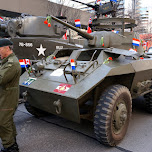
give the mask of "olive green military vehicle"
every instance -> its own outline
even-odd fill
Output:
[[[2,20],[0,20],[0,37],[9,37],[8,33],[6,31],[7,23],[9,22]]]
[[[14,44],[14,51],[18,58],[21,59],[40,59],[49,55],[57,49],[70,48],[80,48],[83,46],[78,44],[77,44],[73,41],[74,42],[67,40],[62,39],[62,37],[66,32],[66,27],[59,23],[53,20],[51,22],[51,27],[47,27],[49,26],[43,23],[46,19],[46,17],[38,16],[33,16],[26,14],[21,14],[21,16],[16,18],[14,18],[0,24],[0,32],[1,30],[0,36],[2,37],[6,37],[11,38]],[[63,20],[66,20],[66,18],[61,16],[57,18],[59,18]]]
[[[109,28],[121,27],[119,34],[117,34],[111,31],[106,31],[94,32],[90,34],[83,32],[79,29],[52,16],[52,19],[76,31],[86,39],[83,49],[66,49],[56,50],[49,56],[46,59],[39,62],[37,61],[20,77],[20,84],[21,90],[26,101],[25,106],[30,113],[38,117],[41,116],[47,112],[72,121],[80,123],[82,119],[86,119],[92,121],[94,125],[94,132],[98,141],[105,145],[114,146],[118,144],[124,137],[127,131],[128,126],[132,111],[132,99],[142,95],[146,97],[147,108],[148,112],[152,112],[152,87],[151,89],[152,83],[152,58],[146,56],[143,52],[142,46],[136,46],[132,50],[132,41],[136,39],[139,42],[136,34],[131,30],[135,25],[135,21],[127,18],[116,18],[102,19],[102,23],[109,22],[113,25],[105,25]],[[124,31],[128,27],[128,32]],[[137,48],[137,52],[133,51]]]

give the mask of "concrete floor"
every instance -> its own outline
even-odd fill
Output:
[[[39,119],[35,118],[26,111],[23,104],[20,104],[14,118],[16,125],[18,133],[17,140],[20,148],[20,152],[102,152],[131,152],[129,151],[138,152],[152,152],[152,115],[147,113],[144,106],[144,98],[139,98],[133,101],[133,112],[128,130],[126,135],[123,141],[116,147],[107,147],[101,144],[97,141],[95,139],[93,131],[93,125],[89,121],[84,121],[80,124],[75,123],[55,116],[49,116]],[[2,146],[0,144],[0,149]]]

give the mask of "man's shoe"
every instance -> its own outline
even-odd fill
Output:
[[[11,146],[10,147],[1,149],[1,151],[0,152],[19,152],[19,149],[17,143],[16,143]]]

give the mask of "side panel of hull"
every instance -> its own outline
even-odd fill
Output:
[[[140,61],[132,63],[132,65],[135,71],[136,71],[135,74],[134,79],[133,81],[131,90],[133,97],[136,97],[137,96],[134,89],[136,88],[137,84],[138,83],[139,83],[143,82],[147,80],[151,80],[152,78],[152,60],[143,60],[141,61]],[[147,91],[149,90],[144,90]],[[148,87],[147,89],[149,89]]]
[[[56,49],[71,48],[80,48],[76,46],[76,45],[68,43],[68,41],[63,42],[58,40],[59,39],[44,38],[40,37],[42,38],[37,37],[33,38],[27,37],[29,38],[23,37],[25,38],[12,38],[12,40],[14,44],[14,51],[18,58],[21,59],[22,59],[26,58],[34,60],[33,56],[35,56],[36,59],[43,59],[41,58],[46,57],[53,53]],[[36,50],[40,48],[45,49],[44,54],[39,54],[39,52],[40,51]]]

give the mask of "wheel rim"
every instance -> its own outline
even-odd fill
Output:
[[[112,125],[114,134],[118,134],[121,133],[121,132],[123,129],[126,123],[127,117],[127,108],[125,102],[122,100],[116,104],[114,108],[113,123],[113,127]]]

